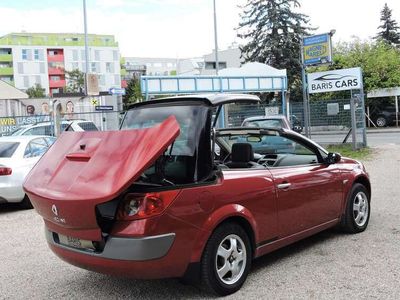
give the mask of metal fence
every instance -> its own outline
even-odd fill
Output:
[[[311,138],[321,144],[339,144],[345,142],[349,143],[352,142],[352,135],[349,134],[351,127],[351,99],[332,99],[333,100],[310,101],[310,126]],[[259,104],[232,104],[228,105],[225,111],[228,126],[232,127],[241,126],[242,122],[247,118],[255,116],[261,116],[279,114],[283,113],[280,105],[273,105],[261,103]],[[304,127],[304,111],[302,102],[291,102],[289,106],[289,114],[292,125],[295,119]],[[362,141],[364,112],[361,106],[357,106],[355,113],[357,122],[356,141]]]
[[[60,114],[58,121],[51,115],[14,116],[4,117],[0,117],[0,136],[13,135],[56,135],[56,133],[67,129],[68,130],[118,130],[123,116],[123,112],[111,111],[105,111],[103,112],[94,112],[65,114]]]

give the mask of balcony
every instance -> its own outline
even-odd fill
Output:
[[[0,54],[0,62],[9,62],[13,61],[12,56],[12,54]]]
[[[13,67],[1,67],[0,70],[0,75],[8,76],[12,76],[13,74]]]
[[[62,54],[58,54],[56,55],[49,55],[47,56],[48,62],[64,62],[64,55]]]
[[[58,81],[53,80],[49,80],[49,87],[52,88],[61,88],[66,86],[66,80],[64,79],[60,80],[56,80]]]
[[[64,68],[60,68],[48,67],[48,74],[51,75],[64,75],[65,73],[65,72]]]

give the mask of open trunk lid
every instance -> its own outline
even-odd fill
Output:
[[[170,116],[164,122],[151,128],[100,132],[93,131],[73,132],[64,132],[36,165],[28,175],[24,184],[24,189],[38,213],[46,220],[66,228],[77,229],[98,229],[95,212],[95,205],[111,200],[116,197],[137,179],[163,153],[179,134],[179,125],[174,116]]]

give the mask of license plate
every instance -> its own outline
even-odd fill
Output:
[[[62,244],[71,247],[81,249],[95,250],[92,241],[84,240],[77,238],[63,235],[59,234],[59,238],[60,244]]]

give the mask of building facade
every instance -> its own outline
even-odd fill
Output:
[[[85,60],[84,34],[42,33],[12,33],[0,38],[0,79],[5,81],[20,89],[25,91],[29,88],[39,84],[46,90],[46,94],[50,95],[65,92],[68,84],[68,79],[66,75],[66,71],[71,71],[76,69],[86,74]],[[121,79],[120,56],[118,45],[113,36],[109,35],[93,35],[88,35],[89,53],[89,73],[97,74],[98,78],[100,91],[106,91],[113,87],[121,87]]]

